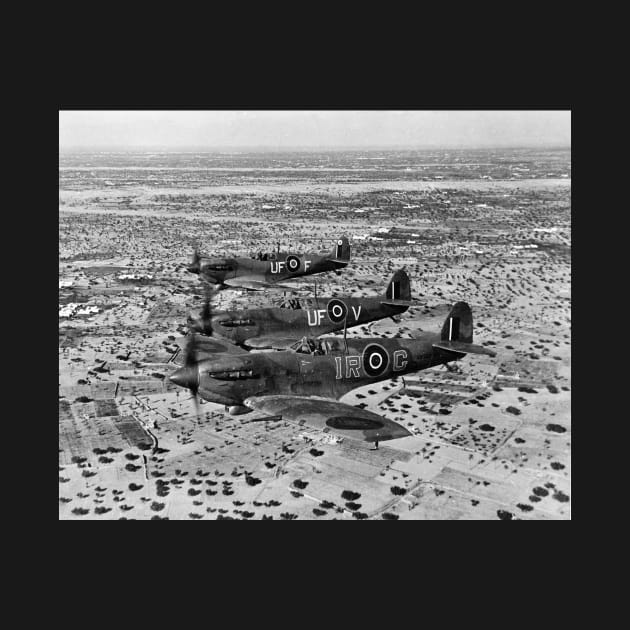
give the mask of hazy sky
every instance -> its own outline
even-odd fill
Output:
[[[335,147],[424,146],[521,146],[542,145],[571,146],[571,111],[59,111],[59,148],[82,147],[206,147],[210,148],[267,147]]]

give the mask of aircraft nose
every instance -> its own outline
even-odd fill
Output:
[[[190,389],[194,389],[198,387],[199,381],[198,371],[196,366],[185,366],[180,368],[170,375],[169,380],[179,386]]]

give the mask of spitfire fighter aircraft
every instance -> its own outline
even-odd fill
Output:
[[[197,350],[194,332],[186,349],[184,365],[170,376],[171,381],[192,391],[196,402],[198,396],[208,401],[225,405],[233,415],[255,410],[287,420],[301,422],[348,437],[367,441],[386,440],[409,436],[409,431],[397,423],[377,414],[340,402],[343,395],[358,387],[460,359],[468,352],[495,356],[495,352],[473,343],[473,325],[471,308],[464,302],[458,302],[452,308],[439,333],[421,333],[414,339],[391,339],[327,337],[317,340],[305,338],[297,342],[291,350],[271,353],[250,353],[235,346],[231,354],[205,355]]]
[[[314,337],[400,314],[406,311],[412,303],[409,276],[402,270],[398,270],[393,275],[383,295],[377,297],[345,298],[318,297],[301,299],[293,298],[287,300],[280,306],[265,308],[211,313],[208,298],[200,317],[190,316],[188,322],[189,328],[194,331],[250,348],[262,349],[266,348],[285,349],[303,336]]]
[[[280,287],[291,288],[280,283],[284,280],[331,271],[338,273],[350,262],[350,246],[347,237],[337,239],[331,252],[326,254],[309,253],[305,254],[296,254],[285,252],[274,252],[251,258],[237,257],[229,258],[200,256],[196,250],[191,263],[187,268],[189,272],[198,274],[208,283],[216,285],[220,288],[231,287],[252,290]]]

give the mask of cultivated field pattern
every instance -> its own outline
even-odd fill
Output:
[[[59,181],[59,517],[68,519],[571,519],[571,158],[569,149],[504,149],[498,150],[352,151],[284,153],[60,152]],[[203,292],[198,277],[185,270],[195,244],[206,254],[251,254],[281,247],[295,251],[329,250],[339,234],[350,238],[353,259],[340,277],[328,273],[317,278],[318,295],[363,296],[380,294],[394,270],[404,266],[412,280],[412,293],[423,305],[409,309],[398,323],[388,320],[348,331],[348,335],[407,336],[415,329],[439,330],[451,303],[465,299],[473,309],[475,342],[493,348],[498,356],[468,355],[453,370],[434,368],[350,392],[343,400],[397,420],[414,435],[380,444],[378,451],[349,438],[337,443],[330,436],[287,421],[256,422],[257,413],[231,417],[221,405],[205,402],[197,419],[189,393],[165,379],[182,362],[178,344],[189,311],[201,309]],[[217,309],[273,304],[283,293],[226,290],[216,295],[212,305]],[[314,276],[303,281],[312,288]]]

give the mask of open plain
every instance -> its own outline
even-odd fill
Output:
[[[337,151],[328,153],[80,152],[59,154],[59,518],[72,519],[571,519],[571,159],[570,148],[430,151]],[[206,254],[248,255],[281,247],[295,251],[329,250],[339,234],[351,239],[351,262],[340,277],[328,273],[317,278],[318,295],[375,295],[383,290],[394,269],[404,266],[412,280],[412,295],[423,304],[409,309],[398,323],[388,320],[348,331],[348,335],[409,336],[414,329],[439,330],[450,303],[465,299],[473,309],[475,342],[493,348],[498,356],[467,355],[452,373],[441,366],[355,390],[342,399],[401,422],[414,435],[380,444],[379,449],[348,439],[336,443],[331,436],[287,421],[255,421],[258,412],[232,417],[220,405],[204,402],[198,419],[188,393],[165,378],[182,362],[178,344],[189,311],[201,308],[203,291],[196,276],[185,270],[195,244]],[[215,310],[273,304],[283,293],[226,290],[215,295]]]

